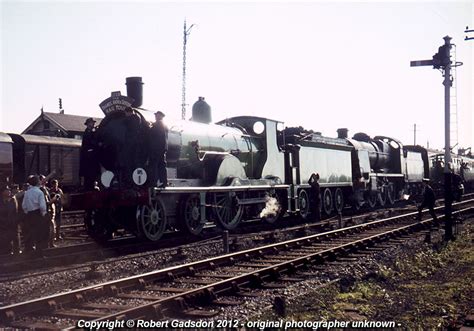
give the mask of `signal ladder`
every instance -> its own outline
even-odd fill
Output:
[[[451,68],[451,77],[452,83],[450,97],[450,127],[451,149],[458,144],[458,123],[457,100],[457,66],[453,65]],[[456,58],[456,45],[452,44],[452,53],[454,60],[452,63],[455,64],[457,63]]]

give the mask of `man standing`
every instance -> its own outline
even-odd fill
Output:
[[[23,200],[24,191],[20,189],[19,184],[14,184],[11,188],[11,194],[12,198],[16,203],[17,207],[16,222],[16,226],[14,227],[13,248],[13,254],[22,254],[21,247],[21,239],[22,235],[21,230],[22,222],[23,224],[24,215],[23,211],[21,207],[21,204]]]
[[[93,118],[88,118],[85,122],[86,128],[83,135],[82,139],[82,143],[80,153],[80,164],[79,175],[84,178],[84,188],[87,192],[93,190],[93,184],[98,176],[99,170],[98,163],[96,157],[96,134],[94,126],[96,122]]]
[[[24,226],[23,230],[25,235],[25,252],[29,252],[33,251],[33,245],[36,245],[36,249],[38,252],[45,248],[42,243],[41,236],[44,232],[44,227],[47,226],[44,221],[47,211],[46,202],[44,193],[39,189],[40,181],[38,176],[33,175],[28,178],[29,189],[25,192],[22,204],[22,208],[25,214]]]
[[[59,240],[63,239],[60,233],[60,231],[62,220],[62,199],[64,194],[61,188],[59,188],[59,183],[57,179],[55,179],[51,181],[50,195],[55,199],[54,205],[55,207],[55,214],[54,218],[55,228],[55,240]]]
[[[313,210],[314,217],[317,222],[321,219],[321,206],[320,187],[319,180],[320,178],[319,173],[313,173],[308,181],[308,184],[310,184],[314,201]]]
[[[0,254],[10,254],[18,240],[17,212],[17,204],[16,199],[12,197],[11,192],[8,186],[4,186],[1,188],[0,207]]]
[[[52,197],[47,186],[47,178],[43,175],[39,175],[40,183],[40,190],[44,193],[47,209],[47,213],[44,220],[45,224],[44,231],[45,231],[42,236],[43,240],[46,241],[48,247],[55,247],[54,243],[55,223],[55,217],[56,213],[55,206],[57,199],[55,196]]]
[[[455,200],[459,202],[462,200],[462,196],[464,192],[464,187],[462,178],[459,174],[453,173],[452,174],[452,189],[454,201]]]
[[[165,114],[158,110],[155,114],[155,123],[151,126],[149,145],[150,149],[149,160],[150,182],[153,186],[165,187],[167,184],[166,157],[166,153],[168,148],[168,129],[163,121]]]
[[[437,220],[436,213],[435,215],[434,208],[436,199],[434,191],[430,185],[429,184],[429,179],[425,178],[424,177],[422,181],[423,185],[423,200],[421,204],[418,209],[418,220],[421,221],[422,217],[422,210],[424,207],[428,207],[429,209],[430,214],[434,220],[435,221]]]

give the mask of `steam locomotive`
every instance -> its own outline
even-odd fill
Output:
[[[98,239],[106,238],[118,228],[124,228],[152,241],[159,240],[166,229],[178,229],[197,236],[210,219],[227,230],[235,229],[244,218],[260,218],[273,224],[282,214],[296,214],[305,219],[311,218],[311,204],[314,197],[308,181],[312,173],[319,173],[323,212],[328,215],[341,212],[345,206],[350,205],[357,209],[365,205],[370,207],[391,205],[403,195],[420,193],[422,178],[439,175],[436,171],[442,168],[442,158],[419,146],[404,146],[398,139],[382,136],[371,137],[363,133],[358,133],[348,139],[347,129],[339,129],[337,138],[332,138],[301,128],[286,128],[279,121],[256,116],[241,116],[229,118],[214,124],[210,123],[210,108],[202,99],[193,108],[192,121],[180,121],[169,125],[167,160],[168,186],[161,189],[147,178],[150,151],[146,144],[149,127],[146,110],[141,108],[142,84],[140,77],[128,77],[127,82],[127,98],[116,92],[101,104],[106,115],[96,131],[97,160],[101,168],[101,182],[106,189],[84,193],[82,202],[86,210],[86,226],[92,236]],[[453,160],[466,182],[472,183],[474,160],[460,155]],[[125,115],[125,108],[133,109],[132,119]]]

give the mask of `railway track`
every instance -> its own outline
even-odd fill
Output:
[[[205,241],[220,235],[220,232],[208,226],[208,230],[199,237],[190,237],[177,233],[167,233],[158,243],[144,242],[130,235],[118,238],[101,245],[82,237],[83,243],[70,245],[62,242],[59,247],[44,250],[41,257],[24,255],[16,256],[0,256],[0,263],[3,267],[0,271],[0,279],[18,279],[23,277],[22,273],[48,268],[56,268],[51,272],[57,272],[63,270],[69,270],[73,264],[92,262],[125,255],[143,253],[159,249],[173,247],[187,243],[192,243],[204,240]],[[230,239],[235,251],[238,248],[242,237],[259,233],[263,240],[269,241],[274,240],[275,233],[283,233],[298,232],[302,234],[359,224],[380,218],[382,214],[388,216],[399,214],[414,209],[415,205],[401,204],[403,207],[384,209],[379,209],[360,214],[343,217],[336,216],[313,223],[305,223],[302,219],[286,218],[275,224],[270,224],[249,221],[243,226],[234,231]],[[66,224],[62,227],[74,231],[79,228],[83,229],[82,218],[85,211],[66,211],[64,215]],[[466,194],[465,199],[472,198],[474,194]],[[439,211],[443,209],[442,205],[435,209]],[[41,275],[49,271],[42,271]]]
[[[145,253],[159,249],[175,247],[181,245],[205,241],[222,236],[219,230],[211,227],[199,237],[191,237],[178,233],[168,233],[158,242],[145,242],[132,236],[120,237],[101,245],[94,242],[85,242],[78,244],[61,246],[44,250],[43,256],[39,257],[25,255],[17,256],[6,256],[0,259],[2,266],[0,273],[0,280],[12,280],[32,276],[31,271],[49,268],[55,268],[49,272],[69,270],[79,263],[93,262],[126,255]],[[379,210],[342,218],[335,216],[315,223],[305,223],[300,219],[289,218],[282,220],[277,224],[268,224],[260,222],[247,222],[246,226],[241,227],[230,236],[231,250],[237,250],[246,237],[257,235],[264,241],[268,242],[276,240],[275,236],[293,233],[300,236],[306,233],[325,231],[329,229],[358,224],[379,218],[383,215],[390,215],[406,212],[406,208]],[[49,271],[40,271],[33,274],[45,274]],[[80,212],[73,215],[81,215]]]
[[[354,260],[359,256],[384,249],[393,244],[400,244],[413,233],[428,229],[434,225],[432,218],[419,222],[413,219],[417,212],[402,215],[353,226],[225,255],[92,286],[60,294],[11,305],[0,308],[0,326],[8,326],[20,328],[64,328],[84,325],[85,321],[97,327],[99,322],[122,321],[128,327],[140,327],[139,322],[143,320],[166,321],[171,318],[195,319],[200,318],[211,318],[217,314],[217,307],[242,304],[242,297],[253,296],[252,288],[269,288],[284,287],[286,282],[296,282],[302,280],[300,271],[312,265],[319,265],[329,261],[349,259]],[[473,212],[474,206],[474,199],[455,204],[456,210],[453,215]]]

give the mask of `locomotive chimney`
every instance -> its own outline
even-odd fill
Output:
[[[127,96],[134,99],[134,101],[132,105],[132,107],[139,107],[142,105],[143,101],[143,86],[142,77],[127,77],[126,80],[127,92]]]
[[[211,108],[206,102],[204,97],[199,97],[198,101],[195,102],[192,108],[192,116],[191,120],[196,122],[207,123],[205,124],[211,123],[212,119],[211,112]]]
[[[341,128],[337,129],[338,138],[343,139],[347,138],[348,136],[348,129],[346,128]]]

